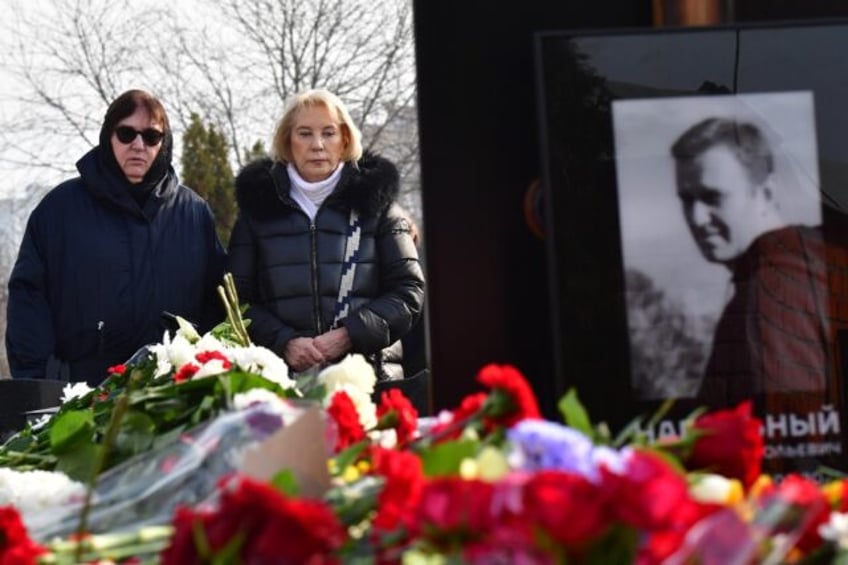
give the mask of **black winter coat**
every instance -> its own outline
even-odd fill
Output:
[[[141,209],[123,185],[97,161],[95,148],[76,164],[81,176],[58,185],[44,197],[30,216],[9,284],[6,344],[13,377],[62,378],[96,384],[105,378],[107,367],[127,360],[140,346],[161,341],[165,328],[162,319],[163,310],[180,315],[207,328],[223,317],[215,289],[222,279],[225,262],[224,251],[217,237],[210,207],[195,193],[178,183],[173,169],[155,189]]]
[[[350,209],[355,208],[362,217],[362,234],[349,314],[339,323],[348,330],[353,352],[365,355],[375,364],[379,378],[402,378],[398,341],[420,317],[424,294],[424,279],[406,216],[395,202],[398,191],[398,172],[390,162],[377,156],[367,154],[355,164],[346,162],[338,185],[319,209],[313,222],[290,196],[290,183],[285,164],[265,159],[248,164],[235,180],[240,212],[230,239],[229,262],[241,301],[251,305],[245,315],[251,322],[247,329],[255,342],[280,354],[290,339],[303,336],[314,337],[331,329],[338,297]]]

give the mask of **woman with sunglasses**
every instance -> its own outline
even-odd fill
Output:
[[[171,164],[173,140],[168,118],[162,103],[147,91],[129,90],[113,101],[106,111],[97,145],[76,163],[79,176],[62,183],[47,194],[31,214],[9,282],[6,347],[13,378],[49,378],[97,384],[107,376],[107,368],[125,361],[140,347],[163,339],[163,313],[175,313],[208,329],[221,316],[215,288],[221,280],[225,263],[224,251],[216,235],[211,209],[203,199],[179,182]]]
[[[242,300],[251,305],[245,315],[252,323],[247,327],[254,341],[280,354],[292,370],[300,372],[322,367],[350,353],[362,353],[373,363],[379,380],[402,380],[400,341],[421,315],[425,285],[408,218],[395,201],[399,190],[399,172],[390,161],[363,151],[359,131],[340,99],[326,90],[311,90],[294,97],[277,125],[273,140],[274,158],[249,163],[235,179],[239,213],[229,245],[230,268]]]

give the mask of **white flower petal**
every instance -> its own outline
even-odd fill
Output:
[[[345,384],[350,384],[368,394],[373,394],[376,381],[376,375],[372,366],[362,355],[352,354],[347,356],[340,362],[330,366],[321,371],[318,375],[319,382],[323,383],[329,393],[339,389]]]
[[[68,383],[63,387],[61,401],[63,403],[67,402],[72,399],[84,396],[93,390],[86,382],[77,382],[73,383]]]

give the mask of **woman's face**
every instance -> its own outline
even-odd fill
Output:
[[[296,115],[291,134],[291,152],[294,166],[301,177],[308,182],[315,182],[323,180],[330,176],[336,169],[341,159],[347,143],[340,124],[325,106],[319,105],[301,108]]]
[[[146,108],[138,107],[135,112],[118,123],[111,135],[111,145],[116,161],[130,182],[134,184],[142,181],[145,175],[151,167],[161,147],[164,135],[162,125],[151,117]]]

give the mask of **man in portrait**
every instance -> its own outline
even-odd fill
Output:
[[[781,208],[772,148],[759,126],[736,118],[710,117],[696,123],[677,138],[670,149],[674,159],[677,194],[689,230],[705,260],[728,268],[731,279],[730,292],[715,329],[713,343],[696,400],[710,407],[729,406],[762,394],[827,391],[834,366],[828,315],[828,284],[826,251],[820,228],[787,223]]]

